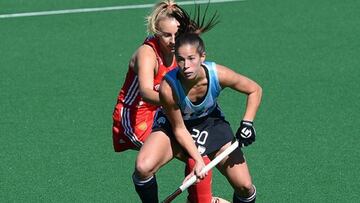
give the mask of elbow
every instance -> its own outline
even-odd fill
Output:
[[[256,90],[258,97],[259,103],[261,100],[263,91],[261,86],[259,85],[257,85],[257,90]]]
[[[139,92],[140,96],[144,99],[142,100],[146,100],[144,101],[148,100],[148,95],[147,97],[148,93],[147,95],[146,91],[140,89]]]
[[[140,88],[139,92],[140,96],[141,96],[142,100],[148,103],[155,105],[160,105],[160,102],[158,97],[158,93],[152,90],[148,89],[142,90]]]
[[[141,91],[140,89],[139,94],[143,101],[149,103],[153,103],[150,97],[150,95],[145,91]]]
[[[250,96],[256,100],[260,101],[259,102],[261,101],[262,93],[262,87],[258,84],[255,83],[252,87],[251,91],[248,94],[248,96]]]
[[[148,88],[139,88],[139,93],[141,97],[142,97],[144,101],[148,101],[151,100],[152,96],[152,94],[153,90]]]
[[[261,86],[259,85],[258,84],[257,90],[259,95],[261,96],[262,95],[262,91],[263,91]]]

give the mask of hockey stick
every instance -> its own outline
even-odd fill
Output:
[[[236,149],[239,145],[239,143],[237,139],[235,142],[221,153],[208,164],[205,166],[201,172],[204,173],[208,172],[210,170],[215,166],[222,160]],[[165,199],[162,203],[169,203],[173,200],[185,190],[196,182],[197,179],[195,175],[193,175],[190,179],[186,180],[179,188]]]

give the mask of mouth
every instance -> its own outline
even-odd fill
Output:
[[[188,78],[192,75],[192,72],[183,72],[183,75]]]

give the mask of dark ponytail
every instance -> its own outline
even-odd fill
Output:
[[[195,5],[195,10],[194,19],[192,25],[191,24],[192,28],[191,27],[190,32],[193,32],[199,34],[199,35],[208,31],[212,29],[215,25],[219,23],[219,15],[217,11],[215,11],[215,12],[207,22],[205,22],[206,18],[206,17],[210,3],[210,0],[207,5],[203,15],[201,13],[201,8],[199,4]]]
[[[180,7],[177,8],[182,11],[180,12],[175,12],[173,13],[173,17],[177,19],[177,20],[180,24],[178,34],[180,35],[186,33],[194,33],[199,34],[199,35],[208,31],[212,29],[215,25],[219,23],[219,15],[216,11],[206,23],[206,18],[208,10],[210,3],[210,1],[209,1],[203,14],[202,14],[200,5],[196,4],[195,5],[195,13],[192,19],[189,14],[183,9]]]

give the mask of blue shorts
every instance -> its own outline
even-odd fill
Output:
[[[229,123],[225,119],[222,115],[220,111],[216,108],[212,113],[204,117],[196,119],[184,121],[185,125],[187,129],[190,133],[197,147],[200,154],[204,156],[212,153],[218,150],[223,146],[234,139],[234,135]],[[172,139],[175,139],[174,133],[173,133],[170,122],[162,111],[158,111],[155,117],[152,130],[153,132],[158,131],[162,131],[168,136]]]

